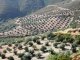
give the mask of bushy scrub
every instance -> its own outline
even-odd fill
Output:
[[[1,58],[4,59],[6,58],[5,54],[1,54]]]
[[[32,56],[30,53],[26,52],[21,59],[22,60],[31,60]]]
[[[42,38],[41,39],[43,40],[47,37],[44,35],[40,37]]]
[[[39,45],[41,44],[41,41],[39,40],[38,39],[36,43]]]
[[[22,50],[22,45],[19,45],[18,48],[20,50]]]
[[[32,46],[33,46],[33,42],[29,42],[29,45]]]
[[[70,55],[69,54],[59,53],[61,54],[50,55],[48,59],[49,60],[71,60]]]
[[[39,41],[39,37],[35,36],[33,39],[34,44],[38,39]]]
[[[7,60],[13,60],[15,59],[11,56],[7,58],[9,59]]]
[[[27,53],[29,51],[28,47],[25,47],[24,49]]]
[[[26,38],[25,39],[25,44],[26,44],[34,39],[32,37],[28,37]]]
[[[63,42],[60,46],[61,49],[64,50],[65,50],[65,44]]]
[[[24,41],[24,37],[3,37],[5,38],[1,37],[0,38],[0,44],[3,45],[7,45],[11,44],[20,43],[20,42]]]
[[[5,50],[3,50],[3,53],[7,53],[7,51]]]
[[[42,46],[40,50],[43,52],[45,52],[47,48],[44,46]]]
[[[57,36],[51,32],[47,34],[47,39],[49,40],[53,40],[55,39],[53,38]]]
[[[22,58],[24,54],[24,53],[21,53],[17,55],[19,56],[17,57]]]
[[[38,59],[40,59],[42,55],[41,53],[37,53],[37,55],[36,55]]]

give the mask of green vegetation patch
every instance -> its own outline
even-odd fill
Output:
[[[24,41],[24,37],[3,37],[5,38],[1,37],[0,39],[0,43],[1,45],[8,44],[20,43],[20,42]]]
[[[47,60],[71,60],[70,54],[69,54],[59,53],[61,54],[50,55]]]

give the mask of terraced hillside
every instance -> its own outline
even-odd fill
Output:
[[[78,18],[80,15],[80,0],[70,0],[68,1],[68,0],[60,3],[57,3],[57,5],[62,7],[67,8],[73,11],[74,11],[75,15],[74,14],[75,18],[76,19],[80,19]]]
[[[8,36],[8,35],[12,36],[12,35],[16,36],[17,35],[18,36],[25,35],[23,36],[28,35],[33,35],[41,33],[44,33],[50,31],[56,31],[60,29],[63,30],[61,29],[65,29],[69,27],[71,23],[74,19],[74,12],[68,9],[56,6],[57,5],[50,5],[42,9],[37,12],[35,12],[35,13],[28,16],[22,17],[23,18],[14,19],[15,23],[16,21],[17,26],[16,26],[14,30],[14,28],[11,30],[7,32],[3,32],[5,33],[3,34]]]
[[[70,27],[75,28],[79,28],[80,26],[80,12],[79,7],[76,7],[77,6],[78,6],[80,1],[78,0],[74,1],[76,0],[72,1],[69,1],[67,0],[65,3],[66,3],[65,5],[64,4],[60,5],[49,5],[46,7],[41,9],[36,12],[35,12],[30,15],[24,17],[18,18],[13,19],[15,20],[11,20],[9,21],[14,21],[14,23],[13,25],[12,23],[8,25],[5,25],[6,23],[9,24],[7,22],[5,23],[4,24],[4,25],[0,24],[1,26],[5,26],[3,28],[1,27],[0,31],[3,32],[7,31],[5,32],[8,33],[3,35],[15,35],[15,34],[20,36],[21,35],[23,34],[24,36],[27,35],[33,35],[49,31],[54,31],[61,30],[65,29],[69,27],[72,28]],[[77,9],[73,9],[74,7]],[[16,25],[15,23],[16,21],[17,23]],[[10,26],[9,28],[8,30],[8,26]],[[64,5],[64,8],[63,6],[61,5]],[[67,3],[66,2],[70,2],[68,3]],[[58,7],[61,6],[63,7]],[[67,5],[68,4],[70,5]]]

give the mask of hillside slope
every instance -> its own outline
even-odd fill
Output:
[[[0,0],[0,17],[3,18],[1,17],[6,18],[13,18],[19,16],[23,16],[31,13],[32,12],[33,12],[39,9],[44,7],[45,6],[44,1],[45,0]]]
[[[74,16],[73,18],[74,12],[68,9],[56,6],[57,5],[50,5],[40,10],[39,11],[27,16],[21,18],[15,19],[14,20],[16,23],[17,21],[17,25],[14,29],[13,27],[11,31],[11,28],[10,31],[7,31],[8,35],[10,34],[14,34],[15,32],[16,35],[21,34],[19,35],[24,34],[33,35],[46,32],[51,31],[56,31],[60,29],[62,30],[68,28],[73,20]]]
[[[80,17],[79,19],[80,13],[79,15],[80,10],[76,9],[76,10],[71,8],[70,10],[71,5],[72,6],[77,6],[75,5],[79,6],[76,4],[72,4],[77,2],[78,3],[77,1],[72,1],[66,0],[68,1],[63,1],[67,4],[62,4],[63,2],[60,3],[60,5],[58,5],[59,3],[56,5],[49,5],[41,9],[36,12],[33,13],[29,15],[27,15],[23,17],[17,18],[19,19],[15,18],[14,20],[13,19],[9,21],[12,21],[18,21],[18,25],[14,24],[16,23],[14,22],[15,23],[11,25],[11,24],[6,26],[6,25],[5,24],[9,22],[4,23],[5,27],[4,25],[4,29],[1,30],[0,28],[0,30],[5,32],[6,31],[8,32],[11,31],[14,33],[16,30],[16,33],[19,33],[19,29],[20,29],[20,33],[25,32],[24,30],[26,30],[27,35],[28,33],[28,32],[33,35],[40,33],[46,32],[49,31],[56,31],[60,29],[62,30],[70,27],[76,27],[77,26],[80,27],[79,24],[80,26],[80,23],[77,22],[80,22]],[[23,10],[21,7],[21,12]],[[11,26],[9,28],[7,26]],[[3,26],[2,23],[1,26]],[[68,3],[65,2],[70,2]],[[70,5],[67,5],[68,4]],[[5,28],[5,31],[4,30]]]
[[[67,0],[60,3],[57,3],[57,5],[63,7],[73,10],[79,10],[80,8],[80,0]]]
[[[64,0],[0,0],[0,18],[5,18],[5,19],[9,18],[13,18],[22,16],[27,15],[34,12],[34,11],[38,11],[37,10],[42,8],[48,5],[54,4],[59,2],[66,1]]]

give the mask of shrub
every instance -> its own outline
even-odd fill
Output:
[[[26,52],[21,59],[22,60],[31,60],[32,56],[30,53]]]
[[[47,43],[46,41],[45,46],[50,46],[48,41]]]
[[[20,44],[16,43],[15,46],[18,47],[18,45]]]
[[[24,54],[24,53],[21,53],[17,55],[19,56],[17,57],[22,58]]]
[[[32,41],[32,37],[30,37],[26,39],[25,44],[29,43],[28,42]]]
[[[29,53],[33,54],[34,52],[34,50],[29,50]]]
[[[14,46],[13,49],[16,49],[16,46]]]
[[[77,48],[77,44],[74,42],[72,45],[72,52],[75,53],[77,52],[76,46]]]
[[[61,49],[64,50],[65,50],[65,44],[63,42],[60,46]]]
[[[50,53],[53,54],[51,55],[56,54],[54,50],[52,49],[51,48]]]
[[[76,47],[74,48],[72,48],[72,52],[75,53],[77,52]]]
[[[75,41],[76,40],[80,41],[80,35],[76,35],[75,37]]]
[[[7,53],[7,51],[5,50],[3,50],[3,53]]]
[[[78,44],[80,44],[80,40],[78,40],[74,41]]]
[[[37,40],[37,44],[41,45],[39,44],[41,44],[40,40]]]
[[[17,55],[17,51],[14,51],[14,54]]]
[[[34,43],[40,38],[38,37],[34,37],[33,40]]]
[[[47,48],[44,46],[42,46],[40,50],[44,52],[45,52]]]
[[[42,38],[41,39],[43,40],[47,37],[44,35],[40,37]]]
[[[5,59],[6,58],[4,54],[1,55],[2,59]]]
[[[18,41],[16,42],[18,43],[22,43],[24,41],[22,40]]]
[[[9,47],[12,47],[12,44],[8,44]]]
[[[29,51],[28,47],[26,47],[24,48],[27,53]]]
[[[66,38],[64,41],[63,39],[63,43],[67,43],[67,42]]]
[[[58,34],[56,38],[56,41],[59,42],[63,42],[64,39],[65,41],[65,38],[63,34]]]
[[[57,46],[59,45],[57,44],[61,44],[56,42],[52,45],[56,48],[59,48]]]
[[[13,50],[9,48],[8,48],[7,49],[9,52]]]
[[[67,42],[72,43],[74,42],[74,39],[72,37],[68,37],[66,38]]]
[[[56,38],[56,35],[51,32],[47,35],[47,39],[49,40],[53,40],[55,36]]]
[[[34,50],[38,50],[37,46],[35,45],[33,45]]]
[[[42,55],[43,54],[39,53],[36,55],[38,59],[40,59]]]
[[[77,47],[77,43],[75,41],[72,45],[72,49],[73,48]]]
[[[13,60],[15,59],[11,56],[7,58],[9,59],[7,60]]]
[[[28,43],[30,44],[28,45],[33,46],[33,43],[31,42]]]
[[[18,48],[20,50],[22,50],[22,45],[19,45]]]

